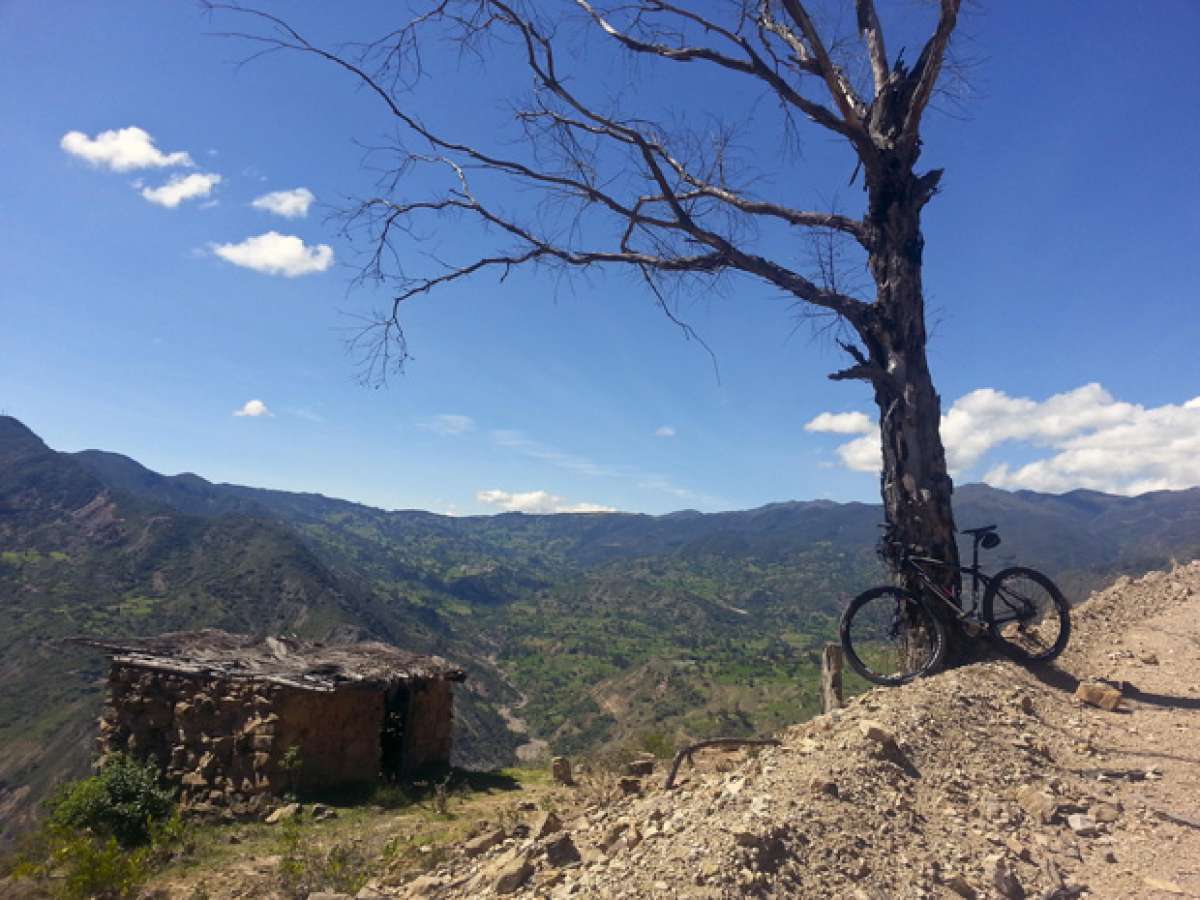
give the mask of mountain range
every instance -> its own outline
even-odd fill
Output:
[[[809,716],[818,707],[817,658],[848,598],[883,577],[873,549],[882,512],[876,504],[821,501],[776,503],[753,510],[716,513],[683,511],[661,516],[620,513],[449,517],[416,510],[388,511],[328,497],[212,483],[194,474],[163,476],[122,455],[102,451],[56,452],[17,420],[0,416],[0,740],[0,838],[21,828],[53,783],[86,767],[103,681],[103,660],[53,642],[69,634],[124,636],[208,626],[251,632],[283,632],[330,641],[373,636],[413,650],[444,655],[467,667],[470,677],[456,704],[458,761],[475,767],[505,764],[531,738],[562,753],[673,744],[685,738],[767,731]],[[997,568],[1017,559],[1050,573],[1073,600],[1113,579],[1200,556],[1200,489],[1122,497],[1087,491],[1055,495],[963,485],[954,494],[959,526],[997,523],[1005,543],[986,560]]]

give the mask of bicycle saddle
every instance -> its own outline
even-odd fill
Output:
[[[960,529],[960,533],[965,534],[978,535],[997,530],[996,529],[998,525],[992,524],[970,529]]]
[[[993,524],[972,529],[962,529],[960,533],[972,535],[973,539],[981,546],[985,549],[993,549],[998,546],[1001,542],[999,535],[995,533],[997,526]]]

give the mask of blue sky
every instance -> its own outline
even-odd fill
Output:
[[[341,74],[314,60],[279,54],[239,68],[248,46],[208,33],[240,26],[227,17],[210,22],[191,2],[144,1],[119,4],[0,2],[0,117],[6,123],[0,179],[0,408],[20,418],[58,449],[109,448],[162,472],[347,497],[380,506],[466,513],[604,507],[650,512],[743,508],[783,499],[877,500],[875,418],[865,386],[825,380],[843,360],[772,291],[745,281],[681,297],[681,312],[718,356],[720,380],[703,348],[682,338],[635,281],[618,272],[565,283],[535,273],[479,277],[410,304],[404,317],[414,361],[383,390],[361,387],[342,340],[359,316],[387,301],[386,291],[350,287],[357,251],[327,214],[374,189],[361,146],[387,139],[391,125],[378,105]],[[926,283],[934,331],[929,355],[947,414],[945,433],[957,480],[1058,491],[1084,486],[1126,492],[1200,484],[1200,315],[1194,260],[1200,240],[1200,93],[1188,63],[1200,31],[1200,8],[1186,0],[1161,0],[1150,7],[1113,1],[1088,4],[981,3],[966,16],[960,48],[973,59],[972,94],[953,116],[934,113],[926,126],[925,163],[946,168],[943,190],[926,211]],[[653,70],[630,101],[695,121],[708,109],[737,111],[748,145],[794,197],[860,211],[846,153],[823,133],[807,130],[800,158],[780,161],[769,107],[755,107],[724,79],[671,67]],[[524,81],[519,67],[503,60],[487,68],[434,49],[428,59],[435,77],[411,101],[432,123],[468,137],[489,138]],[[294,21],[321,44],[373,36],[388,28],[391,4],[295,6]],[[462,259],[486,245],[454,225],[411,251]],[[584,61],[605,90],[620,91],[629,74],[597,59]]]

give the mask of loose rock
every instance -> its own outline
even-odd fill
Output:
[[[1111,686],[1095,683],[1081,682],[1075,692],[1075,696],[1084,703],[1109,711],[1115,711],[1119,707],[1122,697],[1121,692]]]
[[[277,809],[269,814],[264,820],[266,824],[275,824],[298,817],[301,812],[301,808],[299,804],[295,803],[291,803]]]

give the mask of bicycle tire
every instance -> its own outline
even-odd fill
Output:
[[[1052,660],[1061,654],[1069,641],[1071,629],[1069,606],[1062,593],[1052,580],[1037,570],[1019,566],[1005,569],[992,578],[985,593],[982,608],[982,617],[994,639],[1008,655],[1022,661],[1041,662]],[[996,597],[1017,615],[1007,619],[997,627]],[[1041,590],[1031,598],[1029,589],[1023,592],[1014,586],[1018,580],[1030,581]],[[1041,603],[1045,608],[1017,611],[1010,597],[1032,606]],[[1024,619],[1026,615],[1041,618],[1031,629],[1026,626]],[[1054,634],[1048,626],[1053,621],[1057,621],[1058,629]],[[1041,645],[1044,649],[1035,652],[1028,648]]]
[[[936,671],[943,664],[947,649],[947,639],[944,625],[934,613],[926,599],[905,589],[892,586],[880,586],[864,592],[853,600],[842,615],[839,627],[839,638],[847,661],[858,674],[872,683],[888,686],[897,686]],[[906,638],[901,638],[902,621],[905,617],[925,635],[915,661]]]

